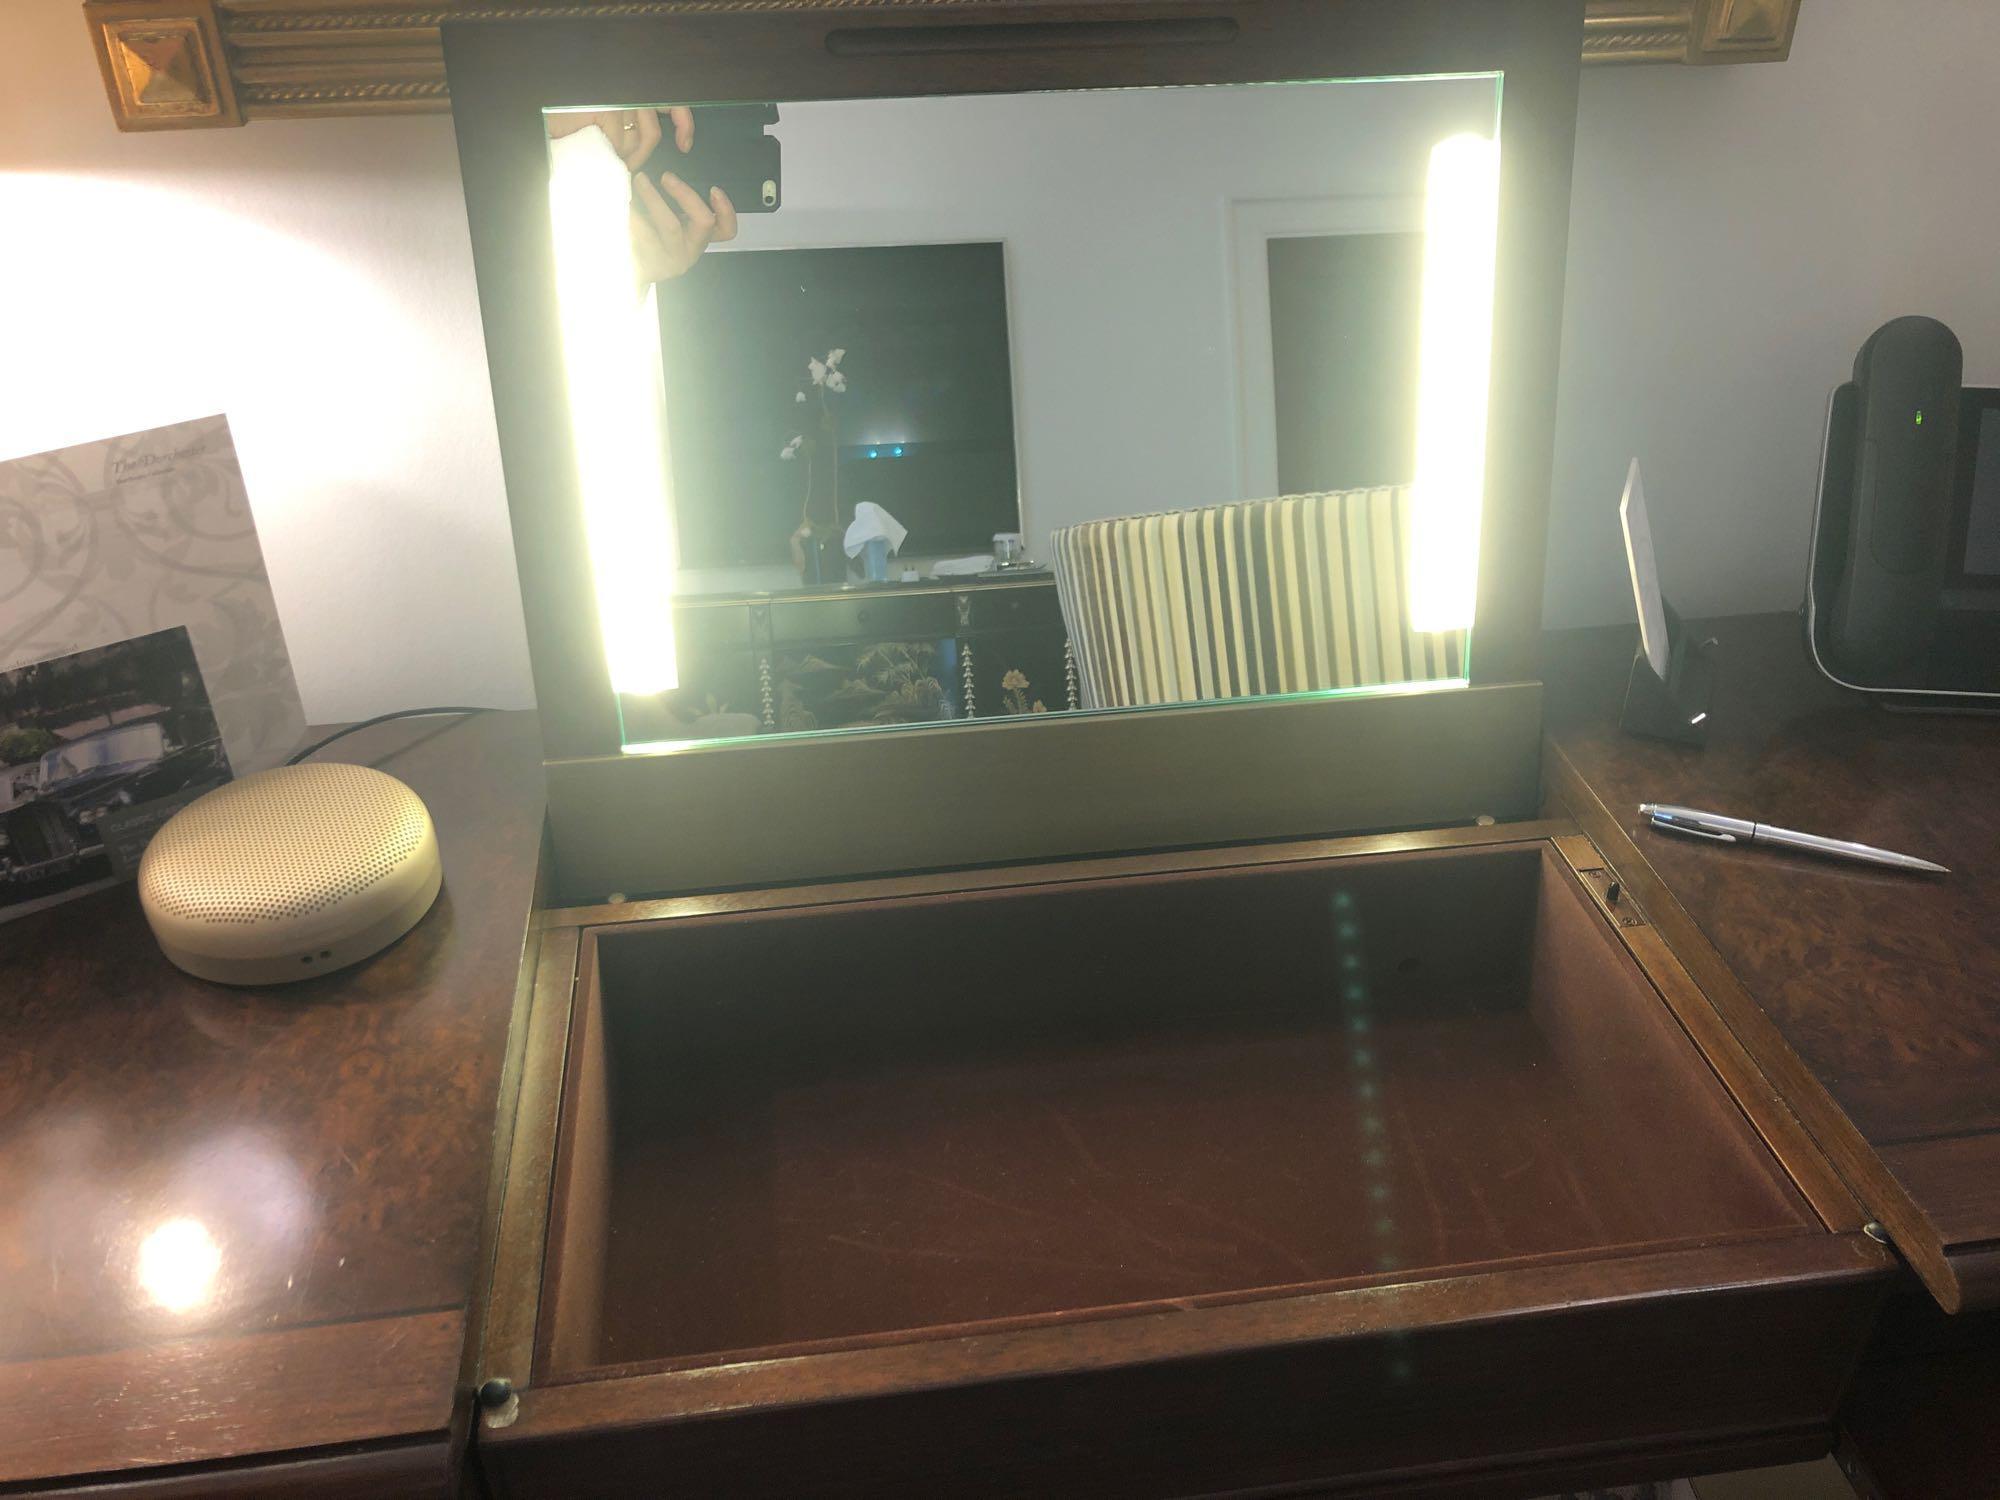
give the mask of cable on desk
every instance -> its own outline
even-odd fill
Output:
[[[417,717],[459,715],[469,716],[494,711],[484,706],[434,706],[398,710],[383,714],[348,725],[298,750],[285,761],[286,765],[296,765],[333,742],[361,730],[390,721]]]

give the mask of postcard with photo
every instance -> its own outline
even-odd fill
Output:
[[[304,717],[228,422],[212,416],[0,463],[0,672],[185,625],[232,764],[240,775],[279,764],[303,738]]]
[[[232,777],[229,757],[186,627],[178,627],[0,672],[0,920],[131,877],[151,835],[176,809]]]

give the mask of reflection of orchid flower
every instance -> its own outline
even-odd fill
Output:
[[[784,461],[790,461],[795,458],[803,443],[803,434],[794,436],[780,449],[779,458]]]
[[[795,394],[795,404],[803,404],[808,400],[805,392],[802,390]]]
[[[846,377],[837,369],[846,352],[845,348],[834,348],[823,359],[809,357],[808,370],[812,385],[824,387],[828,392],[837,394],[846,390]],[[805,399],[802,391],[799,399]]]

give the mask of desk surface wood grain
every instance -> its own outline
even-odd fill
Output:
[[[2000,1303],[2000,916],[2000,719],[1892,713],[1824,681],[1810,665],[1793,615],[1720,619],[1705,627],[1719,642],[1720,677],[1707,747],[1695,749],[1625,736],[1615,726],[1635,634],[1629,627],[1551,635],[1543,667],[1549,685],[1546,795],[1568,805],[1623,875],[1775,1085],[1949,1310]],[[1636,813],[1640,801],[1681,803],[1918,854],[1949,866],[1949,877],[1917,877],[1773,850],[1728,848],[1648,829]]]
[[[498,1094],[536,881],[542,810],[538,734],[531,714],[381,725],[336,743],[321,758],[366,761],[404,779],[427,801],[438,827],[446,874],[439,904],[391,950],[346,971],[282,988],[224,988],[174,970],[153,942],[129,885],[42,910],[0,928],[0,1397],[0,1485],[366,1442],[422,1440],[437,1446],[440,1483],[489,1193]]]

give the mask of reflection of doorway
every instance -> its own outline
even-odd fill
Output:
[[[1238,365],[1240,482],[1246,498],[1408,482],[1413,472],[1416,371],[1421,283],[1421,199],[1413,196],[1236,202],[1229,205]]]

